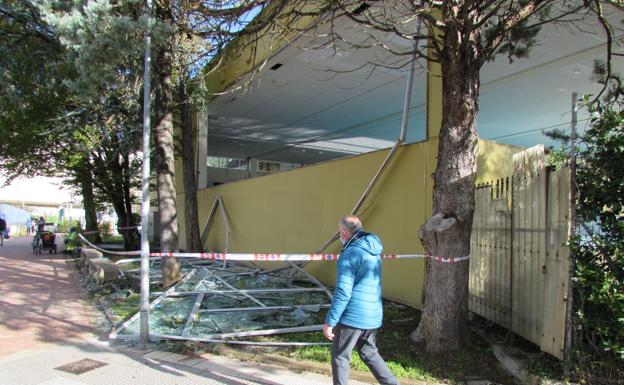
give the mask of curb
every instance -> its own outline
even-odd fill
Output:
[[[331,378],[331,368],[326,364],[304,361],[299,361],[289,358],[263,353],[248,353],[229,347],[220,345],[216,348],[214,353],[208,353],[198,356],[189,355],[158,350],[150,350],[141,354],[147,358],[196,368],[200,368],[210,361],[210,356],[217,355],[246,362],[255,362],[261,364],[265,364],[276,366],[294,372],[311,372],[324,375]],[[352,369],[350,373],[350,378],[354,380],[374,384],[378,382],[371,373]],[[399,378],[401,385],[443,385],[438,383]]]
[[[88,293],[82,285],[80,279],[81,273],[74,258],[65,258],[63,260],[70,270],[70,279],[72,280],[72,284],[78,293],[91,328],[91,332],[98,337],[103,337],[97,332],[98,320],[101,312],[93,301],[89,297]]]
[[[308,361],[301,361],[290,358],[277,355],[259,352],[253,353],[244,352],[227,346],[220,346],[215,350],[218,354],[242,360],[254,361],[262,363],[266,363],[282,367],[286,369],[298,372],[305,371],[319,373],[331,377],[332,375],[331,367],[327,364]],[[350,374],[350,378],[359,381],[371,383],[377,383],[376,379],[370,372],[351,369]],[[399,378],[400,383],[406,385],[437,385],[438,383],[403,378]]]

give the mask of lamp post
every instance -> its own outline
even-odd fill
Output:
[[[144,348],[149,341],[149,240],[148,236],[149,222],[149,203],[150,155],[150,133],[151,127],[150,116],[151,82],[151,26],[152,0],[147,0],[146,5],[146,11],[147,29],[145,39],[144,76],[143,129],[142,143],[143,147],[142,184],[141,227],[141,259],[140,322],[140,342]]]

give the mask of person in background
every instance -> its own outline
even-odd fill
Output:
[[[26,230],[27,234],[31,234],[32,226],[32,219],[30,218],[28,218],[26,222]]]
[[[380,384],[391,385],[398,385],[398,382],[378,352],[375,339],[377,330],[381,327],[383,315],[381,275],[381,254],[383,247],[379,238],[375,235],[363,231],[361,222],[358,217],[351,215],[342,218],[339,224],[339,233],[343,246],[337,263],[336,284],[331,306],[327,314],[323,331],[326,338],[333,342],[331,358],[333,381],[334,385],[348,385],[351,355],[353,348],[357,350],[362,361],[366,364]]]
[[[45,226],[45,221],[43,217],[41,216],[37,221],[37,231],[41,234],[43,233]]]
[[[7,229],[7,225],[5,220],[3,216],[0,216],[0,246],[3,246],[4,239],[5,237],[5,233]]]

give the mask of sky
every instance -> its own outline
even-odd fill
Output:
[[[9,201],[17,201],[44,203],[57,203],[60,207],[71,200],[75,201],[70,191],[62,186],[62,180],[59,178],[39,177],[29,178],[19,178],[14,180],[8,186],[4,186],[6,178],[0,175],[0,202]]]

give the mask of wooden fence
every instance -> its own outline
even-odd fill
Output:
[[[569,257],[569,249],[565,245],[569,224],[569,172],[567,168],[555,171],[546,166],[544,147],[538,146],[514,155],[514,170],[512,178],[505,178],[477,187],[475,198],[476,203],[471,242],[471,249],[469,291],[469,310],[506,328],[540,346],[542,350],[562,360],[564,345]]]

